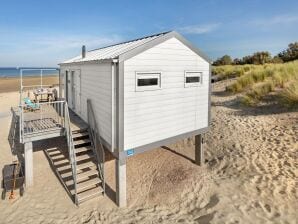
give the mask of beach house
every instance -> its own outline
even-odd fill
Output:
[[[81,55],[60,63],[60,85],[58,101],[38,107],[53,111],[56,117],[50,117],[44,122],[39,124],[39,128],[48,125],[53,128],[48,130],[47,135],[37,135],[38,132],[31,131],[29,124],[32,119],[27,114],[27,121],[21,114],[21,140],[25,145],[25,161],[27,157],[27,176],[33,175],[30,166],[32,158],[32,141],[62,135],[66,136],[68,148],[68,173],[59,167],[57,174],[66,187],[65,178],[68,177],[72,183],[71,193],[76,204],[105,192],[104,173],[104,151],[108,151],[115,157],[116,195],[116,201],[119,206],[126,206],[126,168],[127,158],[170,143],[189,137],[195,136],[195,160],[198,165],[203,164],[202,134],[208,131],[210,123],[210,95],[211,91],[210,78],[210,60],[196,47],[177,32],[173,31],[157,34],[105,47],[87,51],[83,45]],[[84,125],[79,129],[73,130],[70,119],[71,113],[75,115]],[[55,125],[51,126],[53,120]],[[55,162],[55,157],[51,161]]]
[[[60,64],[61,83],[64,87],[62,91],[71,109],[87,122],[88,118],[88,100],[91,101],[103,145],[115,156],[117,162],[118,204],[125,204],[126,178],[126,158],[190,136],[197,136],[197,145],[201,144],[201,135],[208,130],[210,119],[210,60],[197,48],[178,33],[174,31],[154,35],[88,51],[82,46],[82,54]],[[201,152],[198,152],[198,160],[202,161]]]

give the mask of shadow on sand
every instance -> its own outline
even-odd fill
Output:
[[[65,188],[66,182],[70,180],[66,178],[61,183],[61,179],[57,173],[57,168],[60,166],[55,166],[52,162],[48,155],[48,151],[54,151],[58,153],[54,155],[61,155],[61,158],[59,160],[55,160],[55,162],[69,158],[67,147],[66,139],[63,137],[56,137],[58,138],[47,139],[39,141],[33,142],[33,152],[39,151],[43,151],[45,155],[53,173],[54,173],[62,187]],[[17,116],[12,116],[8,137],[8,141],[10,145],[12,155],[17,157],[18,161],[22,164],[23,170],[25,170],[24,149],[24,145],[20,143],[19,126],[19,120]],[[116,193],[110,186],[106,181],[105,184],[105,193],[110,199],[116,203]],[[114,159],[113,156],[106,152],[106,156],[105,161],[108,161]],[[74,198],[69,189],[65,189],[72,201],[74,201]]]
[[[170,152],[186,159],[192,162],[193,163],[195,163],[195,160],[192,159],[176,151],[172,149],[167,146],[161,146],[161,148],[165,149]]]

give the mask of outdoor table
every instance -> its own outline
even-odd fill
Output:
[[[39,89],[35,89],[33,92],[33,93],[35,97],[35,102],[39,102],[38,96],[40,96],[40,100],[44,99],[41,97],[44,95],[46,95],[48,102],[50,98],[50,95],[52,99],[53,95],[53,89],[49,88],[37,88]]]

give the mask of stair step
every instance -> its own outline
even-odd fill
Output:
[[[54,161],[57,160],[55,161],[67,158],[66,155],[65,155],[61,153],[60,154],[52,156],[50,156],[53,161]]]
[[[89,178],[96,175],[98,176],[98,172],[97,169],[94,169],[87,171],[79,173],[78,175],[77,173],[77,181],[79,182]]]
[[[82,139],[78,140],[74,140],[73,145],[74,143],[74,147],[79,148],[77,147],[89,145],[91,144],[91,140],[89,139]]]
[[[93,180],[95,184],[99,182],[97,181],[100,180],[98,176],[98,171],[96,170],[90,170],[90,171],[78,174],[77,177],[77,185],[79,186],[81,184],[88,184],[88,181],[92,186],[92,182]],[[73,189],[73,179],[71,175],[66,181],[65,179],[65,184],[71,189]]]
[[[77,165],[77,171],[78,171],[82,170],[80,171],[84,172],[83,170],[88,168],[90,169],[94,168],[92,169],[96,168],[96,164],[94,162],[90,161]]]
[[[87,130],[86,132],[82,132],[72,133],[73,140],[74,139],[86,137],[89,137],[89,133]]]
[[[102,188],[98,187],[94,187],[96,188],[93,188],[89,190],[82,192],[81,192],[77,195],[78,197],[78,202],[81,203],[87,201],[89,199],[91,199],[97,196],[98,196],[102,195],[103,191]]]
[[[90,168],[86,171],[80,170],[77,171],[77,180],[78,182],[83,181],[88,179],[92,179],[93,176],[98,178],[98,171],[96,166],[92,167],[88,167]],[[68,172],[60,173],[61,178],[66,182],[64,183],[70,184],[69,181],[72,181],[73,178],[71,168]]]
[[[47,152],[50,153],[56,152],[60,152],[61,151],[57,148],[51,148],[47,149]]]
[[[94,157],[93,153],[89,152],[91,153],[87,153],[82,155],[78,155],[76,156],[76,160],[77,162],[85,160],[94,158]]]
[[[61,166],[59,167],[55,167],[60,174],[61,175],[68,172],[70,170],[71,172],[71,166],[68,162],[68,165]]]
[[[88,128],[82,128],[84,129],[80,129],[72,130],[72,134],[80,133],[85,132],[89,131],[88,130]]]
[[[63,155],[64,154],[60,152],[62,151],[57,150],[55,151],[47,151],[48,154],[52,157]]]
[[[57,161],[53,160],[53,163],[55,167],[59,167],[69,165],[69,159],[67,158],[63,158],[65,159],[55,160]]]
[[[83,182],[77,183],[77,193],[79,193],[95,187],[99,188],[98,187],[98,186],[101,182],[102,181],[98,178],[93,178],[95,179],[91,179]]]
[[[71,170],[67,172],[60,173],[60,175],[62,178],[62,179],[66,180],[64,179],[69,179],[71,177],[72,179],[72,170]]]
[[[90,146],[86,146],[84,147],[76,148],[75,151],[76,154],[86,152],[88,152],[92,150],[92,147]]]
[[[77,166],[76,164],[77,169],[77,173],[85,172],[84,170],[86,169],[91,170],[89,169],[94,169],[96,168],[96,164],[94,163],[92,159],[95,157],[87,157],[82,157],[87,159],[86,160],[88,161],[81,160],[77,161]],[[55,164],[56,169],[57,169],[60,174],[61,175],[70,171],[71,171],[71,166],[69,162],[57,165]],[[87,160],[88,159],[90,160]]]

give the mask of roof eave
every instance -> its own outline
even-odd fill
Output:
[[[103,59],[89,60],[74,62],[65,62],[57,64],[60,66],[63,65],[71,65],[76,64],[76,65],[88,63],[106,63],[111,62],[115,63],[118,62],[118,58],[112,58],[108,59]]]

